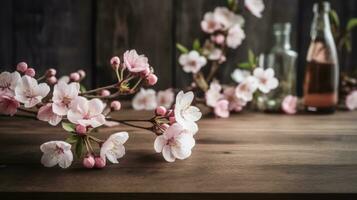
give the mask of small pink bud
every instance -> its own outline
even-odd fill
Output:
[[[155,111],[157,115],[161,116],[165,116],[165,115],[167,111],[168,110],[164,107],[162,106],[158,106],[160,107],[157,107]]]
[[[95,160],[93,156],[90,154],[86,156],[83,160],[83,166],[86,168],[93,168],[95,164]]]
[[[169,117],[169,120],[170,124],[174,124],[176,121],[175,117]]]
[[[49,77],[55,76],[57,72],[55,69],[51,68],[46,71],[46,76]]]
[[[80,80],[80,76],[79,73],[75,72],[73,73],[71,73],[70,76],[70,80],[76,82],[78,82]]]
[[[77,134],[81,135],[85,135],[87,131],[87,128],[85,126],[78,124],[75,129]]]
[[[36,74],[35,70],[33,69],[35,68],[29,68],[25,71],[25,75],[27,75],[31,77],[34,77]]]
[[[118,101],[112,101],[111,104],[111,108],[116,111],[119,111],[121,108],[121,103]]]
[[[215,37],[214,39],[215,43],[219,44],[223,44],[225,39],[225,36],[221,34],[220,34],[216,36]]]
[[[106,160],[101,158],[102,157],[98,156],[96,157],[95,158],[95,167],[99,169],[104,168],[106,164]]]
[[[24,73],[25,73],[28,67],[27,63],[23,62],[19,62],[21,63],[18,63],[16,69],[17,67],[17,71]]]
[[[111,94],[109,90],[103,89],[105,90],[101,90],[100,96],[101,96],[105,97],[110,95]]]
[[[53,85],[57,83],[57,78],[54,76],[49,77],[47,79],[47,83],[51,85]]]
[[[118,69],[120,65],[120,61],[119,57],[116,56],[111,58],[110,63],[114,70]]]
[[[157,76],[154,74],[149,74],[146,79],[149,85],[151,86],[156,84],[158,80]]]
[[[86,74],[84,70],[81,69],[76,72],[80,75],[81,80],[82,79],[85,78]]]

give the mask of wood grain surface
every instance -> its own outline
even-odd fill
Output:
[[[126,145],[126,156],[120,160],[119,165],[110,165],[102,170],[90,170],[82,168],[80,161],[76,161],[69,169],[65,170],[58,168],[45,168],[40,163],[41,153],[38,146],[47,141],[65,139],[66,133],[59,128],[52,128],[41,122],[24,120],[10,120],[1,116],[0,124],[0,192],[99,192],[110,193],[133,192],[223,192],[256,193],[346,193],[357,192],[357,112],[340,112],[333,115],[298,115],[294,116],[247,113],[236,115],[228,119],[220,119],[206,118],[199,122],[200,132],[196,135],[197,143],[190,158],[184,161],[178,160],[174,163],[166,163],[161,155],[155,153],[153,147],[154,137],[151,133],[124,126],[115,129],[111,128],[103,128],[98,135],[105,137],[117,131],[129,131],[130,137]],[[119,118],[150,117],[150,113],[133,112],[126,115],[118,115]]]

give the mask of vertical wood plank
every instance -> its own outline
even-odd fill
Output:
[[[171,65],[172,49],[172,36],[171,31],[172,27],[172,1],[162,0],[152,0],[148,1],[136,0],[109,0],[105,1],[97,1],[98,5],[97,14],[96,44],[97,48],[97,62],[96,62],[98,73],[97,84],[105,84],[114,80],[115,75],[109,65],[109,59],[114,55],[122,56],[125,50],[132,49],[136,49],[139,54],[145,54],[149,59],[149,63],[154,67],[155,71],[159,78],[159,81],[156,87],[158,89],[166,88],[171,86],[171,78],[172,69]]]
[[[12,70],[13,60],[12,62],[13,56],[13,42],[12,44],[13,39],[12,34],[13,28],[12,23],[13,25],[13,21],[12,16],[13,18],[12,0],[3,0],[5,1],[1,1],[0,12],[0,28],[1,26],[0,35],[0,71],[7,70]]]
[[[73,0],[64,0],[60,1],[52,0],[36,0],[32,1],[20,0],[14,0],[14,44],[15,62],[23,61],[27,61],[30,65],[35,67],[39,73],[44,72],[47,67],[56,67],[61,74],[69,73],[83,67],[88,73],[88,79],[84,82],[88,84],[90,81],[92,61],[91,59],[92,39],[92,34],[91,29],[92,23],[91,19],[92,11],[91,7],[92,5],[91,1],[83,0],[71,1]]]

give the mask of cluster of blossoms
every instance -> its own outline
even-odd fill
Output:
[[[159,106],[162,106],[166,108],[170,108],[172,105],[174,101],[174,92],[171,88],[164,90],[156,92],[155,90],[151,89],[146,89],[142,88],[135,96],[133,99],[132,103],[132,107],[136,110],[153,110]]]
[[[0,114],[31,118],[46,122],[53,126],[57,126],[61,121],[63,129],[69,133],[69,137],[64,141],[52,141],[42,144],[40,148],[43,153],[41,163],[48,168],[57,165],[63,168],[69,167],[73,160],[72,146],[77,158],[82,158],[84,168],[104,168],[107,160],[113,163],[118,163],[118,159],[123,157],[125,153],[124,143],[128,140],[129,136],[127,132],[121,132],[115,133],[105,140],[95,137],[91,133],[101,126],[118,126],[122,124],[144,129],[153,132],[157,136],[154,145],[155,152],[162,152],[166,161],[173,162],[176,158],[185,159],[191,155],[191,150],[195,144],[194,135],[198,130],[196,122],[202,117],[199,109],[190,105],[194,97],[192,92],[182,93],[177,94],[175,108],[170,108],[174,95],[172,91],[160,94],[163,105],[157,107],[154,115],[151,119],[119,120],[112,118],[112,112],[121,110],[121,104],[118,100],[119,96],[134,94],[144,86],[152,86],[157,82],[157,78],[144,55],[138,55],[135,50],[125,51],[122,63],[118,57],[113,57],[110,62],[117,76],[117,80],[115,84],[90,90],[86,90],[81,82],[85,76],[85,72],[81,70],[57,79],[55,69],[48,69],[43,76],[35,78],[35,70],[23,62],[18,64],[16,72],[1,72],[0,77]],[[151,125],[147,127],[135,125],[134,122],[146,122]],[[166,99],[170,99],[169,104]]]
[[[253,74],[249,71],[244,71],[237,69],[231,77],[239,84],[235,86],[222,86],[214,78],[219,68],[226,60],[226,52],[228,48],[235,49],[241,45],[246,36],[243,29],[245,21],[240,12],[237,1],[233,0],[229,0],[227,7],[216,7],[213,12],[207,12],[204,16],[201,22],[201,29],[208,35],[201,48],[200,42],[197,38],[193,44],[193,50],[190,51],[181,44],[177,44],[177,47],[182,53],[179,58],[179,62],[183,69],[187,73],[192,73],[193,77],[192,90],[197,91],[197,94],[205,93],[204,98],[201,102],[212,108],[216,116],[225,118],[229,116],[230,112],[239,112],[249,102],[253,100],[254,93],[258,90],[263,93],[267,93],[278,86],[278,81],[274,76],[274,71],[271,69],[255,68]],[[244,0],[244,7],[248,9],[252,14],[259,18],[262,16],[261,14],[264,9],[264,4],[262,0]],[[206,76],[201,69],[210,63],[210,68],[209,72]]]

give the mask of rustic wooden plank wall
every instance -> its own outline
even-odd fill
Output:
[[[146,54],[150,60],[160,78],[157,90],[173,86],[181,87],[190,84],[190,76],[183,73],[180,67],[177,63],[178,53],[174,46],[177,41],[189,46],[195,37],[201,38],[205,35],[200,31],[199,25],[204,13],[219,5],[224,5],[226,0],[72,0],[36,0],[32,1],[20,0],[2,0],[0,8],[0,70],[11,69],[19,61],[25,60],[42,72],[47,67],[57,67],[61,73],[67,73],[80,68],[85,68],[89,75],[86,84],[101,85],[111,81],[113,76],[108,65],[108,61],[112,55],[120,55],[127,49],[135,48],[141,53]],[[257,53],[267,53],[273,44],[272,24],[276,22],[292,22],[293,28],[291,39],[293,48],[299,51],[298,80],[301,84],[305,61],[306,50],[309,43],[309,32],[312,15],[312,4],[318,0],[265,0],[266,8],[263,18],[259,19],[246,12],[243,14],[246,20],[245,30],[247,37],[242,45],[235,51],[228,52],[230,59],[218,76],[226,83],[231,81],[229,75],[237,63],[246,60],[247,51],[250,47]],[[357,17],[357,0],[348,0],[344,1],[332,0],[332,5],[340,14],[343,22],[350,17]],[[357,58],[347,59],[347,65],[357,67]],[[355,31],[352,38],[357,38],[357,31]],[[357,47],[357,39],[352,41]],[[351,55],[356,55],[356,47]]]

